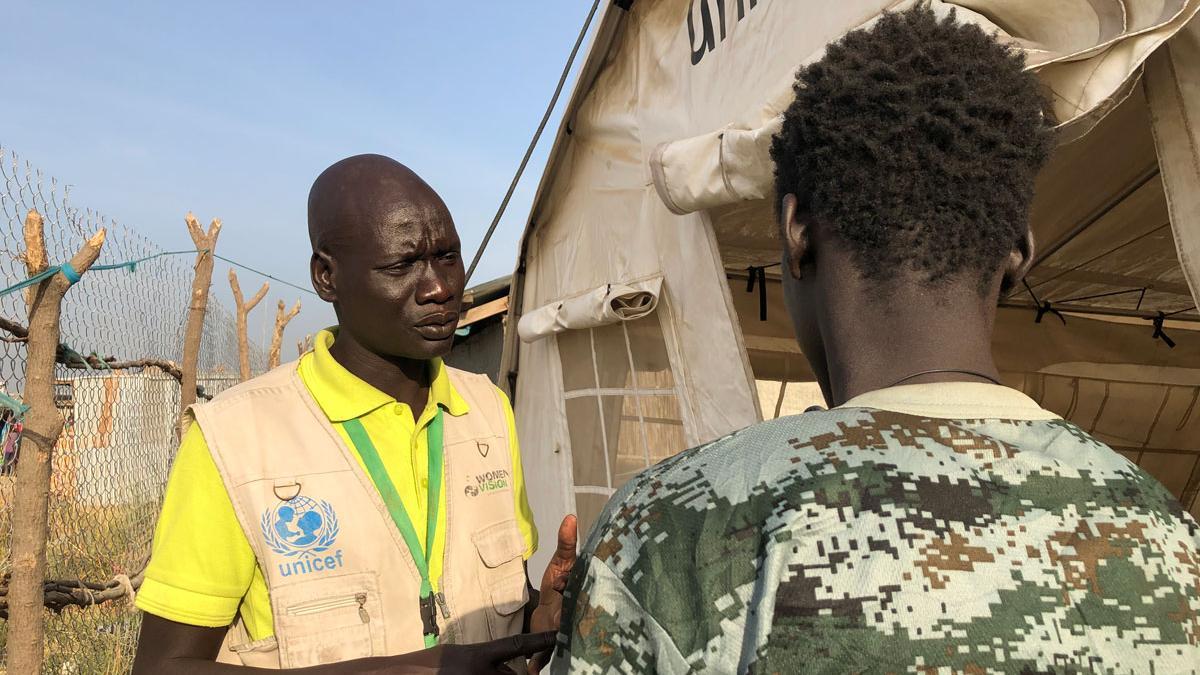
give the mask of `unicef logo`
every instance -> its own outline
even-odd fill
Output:
[[[338,521],[333,508],[327,501],[319,501],[300,495],[281,503],[276,507],[265,510],[260,520],[265,543],[275,552],[286,557],[308,557],[327,551],[334,543],[339,531]]]

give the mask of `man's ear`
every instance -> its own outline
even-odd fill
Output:
[[[1014,245],[1005,263],[1001,285],[1002,294],[1007,293],[1023,281],[1034,264],[1036,249],[1035,239],[1031,228],[1027,229],[1024,235]]]
[[[335,280],[334,282],[336,262],[331,255],[324,251],[318,250],[313,253],[310,263],[310,273],[313,286],[318,296],[323,300],[330,303],[336,302],[337,297]]]
[[[789,193],[782,197],[780,212],[781,229],[783,234],[788,271],[795,279],[801,279],[803,266],[809,262],[812,253],[811,246],[811,240],[807,223],[802,223],[798,217],[798,200],[794,194]]]

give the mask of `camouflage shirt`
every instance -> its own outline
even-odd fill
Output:
[[[986,384],[896,386],[875,399],[917,399],[911,406],[857,399],[848,407],[765,422],[672,458],[633,479],[612,500],[589,537],[568,589],[554,672],[955,673],[1014,672],[1196,673],[1200,665],[1200,529],[1158,481],[1075,426],[1048,414],[1019,392]],[[1002,400],[997,405],[962,408],[962,396]]]

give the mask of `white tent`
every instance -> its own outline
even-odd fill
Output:
[[[912,0],[619,0],[604,9],[530,214],[513,283],[502,378],[513,391],[531,499],[542,532],[552,533],[563,514],[576,511],[587,528],[615,488],[660,459],[763,419],[799,411],[817,396],[779,298],[777,241],[768,146],[790,97],[796,67],[820,56],[828,42]],[[1200,24],[1192,21],[1200,0],[963,0],[933,3],[934,9],[977,23],[1019,47],[1053,96],[1064,142],[1040,181],[1033,223],[1043,251],[1025,289],[1003,300],[995,345],[997,360],[1009,381],[1142,464],[1191,504],[1200,485],[1200,316],[1194,308],[1200,277]]]

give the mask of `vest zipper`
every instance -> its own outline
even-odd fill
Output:
[[[434,599],[441,612],[442,618],[447,620],[451,617],[449,610],[444,594],[441,592],[434,593]]]
[[[363,624],[370,622],[370,617],[365,608],[367,593],[358,593],[353,595],[329,598],[297,604],[287,608],[287,614],[295,616],[302,616],[316,614],[345,607],[352,607],[357,605],[360,618]]]
[[[365,605],[367,597],[366,593],[360,593],[355,595],[355,598],[358,604],[358,610],[361,621],[365,624],[370,623],[370,617],[365,608]]]

